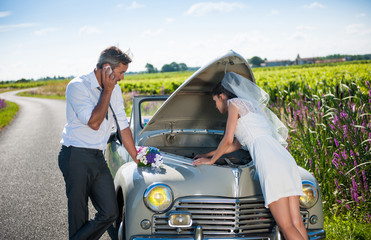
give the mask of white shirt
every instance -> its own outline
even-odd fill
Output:
[[[69,82],[66,91],[66,109],[67,123],[64,128],[62,135],[62,139],[60,143],[66,146],[71,146],[104,150],[107,146],[107,142],[111,133],[115,131],[116,124],[111,111],[108,111],[108,121],[105,117],[98,130],[94,130],[87,125],[92,113],[92,112],[98,103],[101,93],[97,88],[100,86],[93,70],[90,74],[75,78]],[[121,89],[116,83],[111,96],[110,103],[115,113],[121,130],[125,129],[129,126],[124,108],[124,107]]]

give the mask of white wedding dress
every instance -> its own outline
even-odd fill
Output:
[[[251,103],[247,100],[239,98],[235,98],[228,100],[228,107],[231,103],[239,109],[239,117],[235,132],[235,136],[242,146],[247,147],[254,162],[257,171],[265,202],[265,207],[268,207],[269,204],[283,197],[303,195],[302,185],[297,164],[291,155],[273,136],[272,130],[265,117],[257,113],[258,112]]]

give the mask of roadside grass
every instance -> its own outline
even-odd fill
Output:
[[[337,239],[346,240],[367,240],[371,239],[371,223],[359,222],[355,220],[351,220],[351,217],[347,216],[335,215],[329,213],[325,215],[324,228],[326,232],[326,239],[337,240]]]
[[[41,86],[36,89],[31,90],[18,93],[17,95],[22,96],[31,97],[35,97],[53,99],[59,99],[64,100],[65,98],[65,93],[66,87],[69,81],[70,80],[59,80],[57,81],[51,81],[46,85]]]
[[[6,101],[6,107],[4,108],[0,108],[0,130],[9,124],[13,119],[17,113],[19,109],[19,107],[16,103],[8,101]]]

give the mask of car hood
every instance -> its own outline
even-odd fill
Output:
[[[216,108],[211,96],[211,91],[216,84],[221,81],[226,72],[234,72],[241,75],[254,82],[256,82],[251,69],[245,58],[231,50],[198,70],[179,87],[174,92],[163,104],[144,128],[140,134],[148,131],[168,129],[203,129],[224,130],[226,122],[226,115],[221,115]]]
[[[115,177],[115,185],[126,185],[127,196],[142,196],[147,187],[154,183],[165,183],[173,190],[175,198],[186,196],[198,195],[226,197],[244,197],[261,196],[261,192],[258,175],[255,170],[255,166],[251,164],[234,168],[211,165],[191,166],[193,160],[170,154],[164,153],[164,164],[160,169],[156,169],[148,167],[137,167],[135,163],[131,163],[125,164]],[[135,198],[129,201],[136,201]]]
[[[148,167],[139,167],[133,162],[123,165],[115,178],[115,185],[125,185],[125,189],[129,193],[128,196],[142,196],[147,187],[154,183],[166,183],[174,192],[174,197],[177,198],[185,196],[201,195],[206,196],[233,197],[236,198],[257,196],[262,198],[262,194],[258,176],[255,167],[252,163],[242,166],[229,167],[225,166],[207,165],[194,166],[190,163],[194,160],[174,155],[164,153],[164,164],[160,169],[156,169]],[[302,181],[316,182],[313,176],[301,167],[298,166]]]

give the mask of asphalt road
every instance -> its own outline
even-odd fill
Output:
[[[65,101],[35,98],[21,97],[15,95],[16,92],[8,92],[0,94],[0,98],[17,103],[20,107],[18,114],[9,126],[5,127],[0,133],[0,239],[68,239],[67,204],[63,177],[58,166],[57,158],[60,147],[59,143],[65,120]],[[103,235],[101,239],[117,239],[111,230]],[[90,203],[90,218],[95,212]]]

